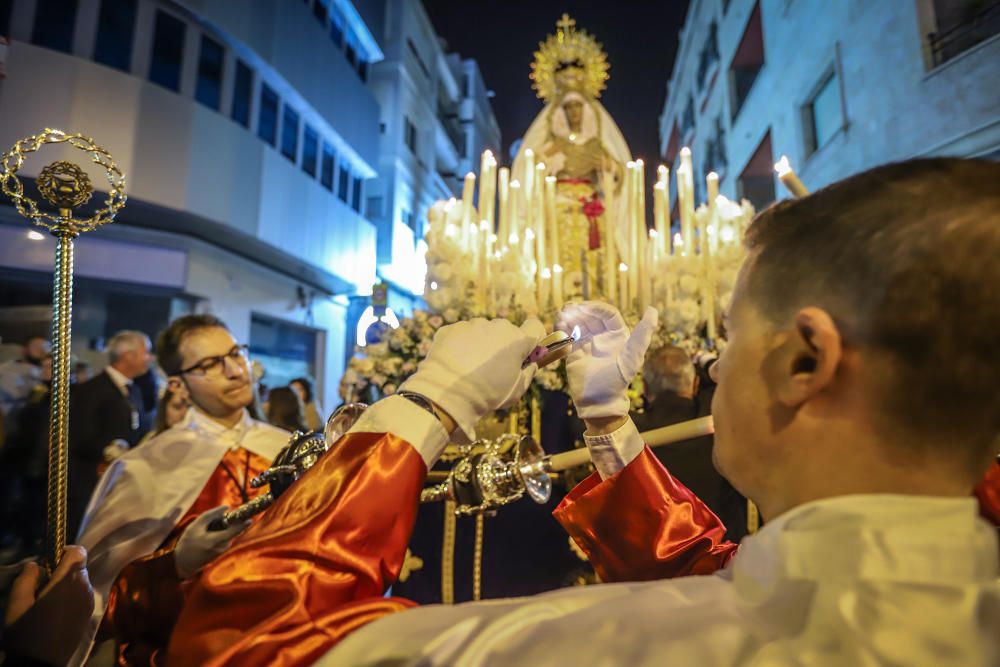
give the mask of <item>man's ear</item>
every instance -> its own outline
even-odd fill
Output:
[[[790,407],[796,407],[828,388],[834,379],[843,354],[843,346],[841,334],[829,313],[819,307],[806,307],[797,312],[793,320],[793,325],[784,342],[772,354],[773,365],[768,374],[772,377],[774,392],[778,401]]]

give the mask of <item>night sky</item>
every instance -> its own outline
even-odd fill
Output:
[[[556,22],[565,11],[577,21],[576,27],[584,29],[602,43],[610,64],[610,78],[600,100],[617,122],[634,156],[645,159],[647,177],[651,182],[658,159],[658,118],[665,101],[666,85],[671,73],[679,35],[687,7],[687,0],[598,2],[590,1],[512,0],[503,2],[492,0],[422,0],[437,31],[447,41],[447,49],[477,60],[488,88],[495,91],[494,110],[501,130],[505,156],[500,164],[510,164],[509,148],[526,130],[543,105],[531,88],[530,69],[538,43],[554,32]]]

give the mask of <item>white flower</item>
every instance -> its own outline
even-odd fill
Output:
[[[413,373],[417,368],[417,364],[411,360],[406,360],[400,368],[400,373],[405,376]]]
[[[697,279],[690,275],[682,275],[679,279],[679,290],[684,294],[689,295],[693,295],[697,293],[699,285]]]
[[[437,329],[441,327],[444,323],[444,319],[439,315],[433,315],[427,318],[427,324],[431,326],[433,329]]]
[[[426,357],[431,345],[432,340],[428,339],[423,339],[418,343],[417,348],[418,357],[422,358]]]
[[[387,383],[382,389],[383,393],[387,396],[393,395],[397,390],[396,384],[392,383]]]
[[[444,321],[448,323],[452,323],[456,322],[459,318],[459,311],[454,308],[449,308],[443,311],[443,317]]]

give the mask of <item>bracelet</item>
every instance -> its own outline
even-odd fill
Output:
[[[422,395],[417,393],[405,391],[396,392],[396,395],[408,400],[429,413],[441,423],[441,419],[438,414],[433,403],[429,399]]]

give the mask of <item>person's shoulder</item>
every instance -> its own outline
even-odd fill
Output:
[[[263,421],[252,419],[253,428],[255,435],[268,438],[279,438],[283,441],[287,441],[292,435],[289,431],[285,430]]]

